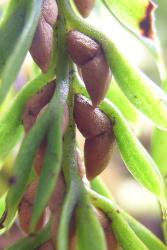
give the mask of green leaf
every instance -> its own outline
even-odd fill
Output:
[[[114,0],[101,0],[105,5],[107,8],[111,13],[113,15],[125,26],[139,36],[142,35],[148,38],[153,39],[154,27],[154,11],[156,7],[156,6],[152,1],[148,0],[139,0],[141,1],[131,0],[130,1],[122,0],[118,1]]]
[[[149,249],[154,250],[167,250],[167,246],[156,236],[149,230],[143,225],[127,213],[124,211],[123,211],[120,209],[122,212],[124,219],[125,219],[136,234],[144,243]],[[97,177],[91,182],[91,186],[96,192],[105,197],[112,200],[114,202],[112,198],[112,196],[110,192],[106,186],[100,178],[101,177]]]
[[[135,178],[144,186],[149,190],[161,198],[163,197],[164,188],[163,184],[163,180],[160,173],[158,168],[150,156],[141,144],[137,139],[129,127],[125,119],[115,105],[108,101],[106,101],[101,104],[101,108],[110,118],[114,124],[114,132],[119,149],[123,160],[128,169]]]
[[[124,212],[123,211],[123,215],[126,220],[130,226],[136,234],[148,248],[148,249],[155,250],[167,250],[167,246],[158,238],[150,231],[144,226],[136,220],[131,216]]]
[[[34,206],[33,211],[31,225],[31,229],[33,233],[33,231],[45,207],[46,207],[55,187],[56,181],[61,168],[62,154],[62,125],[64,106],[68,93],[68,87],[66,87],[66,91],[63,92],[62,89],[65,89],[64,85],[68,84],[68,80],[63,82],[59,86],[59,81],[57,80],[56,88],[56,92],[48,108],[50,116],[50,122],[52,122],[49,128],[48,137],[48,145],[43,166],[36,197]],[[47,190],[46,188],[47,185]]]
[[[29,48],[30,48],[33,37],[38,21],[40,15],[41,5],[42,0],[21,0],[19,1],[15,0],[11,0],[8,8],[0,25],[0,49],[1,53],[0,62],[0,73],[1,77],[0,94],[0,103],[4,99],[11,85],[16,78],[19,70]]]
[[[21,136],[22,132],[23,132],[22,123],[22,113],[23,115],[25,105],[29,98],[35,94],[48,82],[52,79],[54,75],[53,72],[48,72],[48,74],[42,74],[38,75],[35,79],[25,85],[23,88],[17,95],[11,104],[9,108],[5,113],[1,115],[0,120],[0,163],[7,156],[10,151],[15,145]]]
[[[80,202],[77,207],[76,210],[77,231],[77,241],[79,250],[90,250],[94,249],[99,250],[106,250],[107,248],[104,233],[99,221],[98,220],[89,202],[87,203]]]
[[[6,198],[6,194],[4,195],[0,198],[0,218],[5,218],[6,216],[6,209],[5,211],[6,207],[6,200],[5,202]],[[10,229],[14,222],[16,218],[16,214],[14,214],[9,223],[7,227],[6,228],[3,222],[2,223],[3,219],[1,222],[2,224],[0,225],[4,227],[0,228],[0,235],[2,235],[7,231]]]
[[[0,172],[0,188],[1,186],[0,191],[0,197],[2,197],[7,191],[9,187],[9,181],[8,177],[5,176],[4,173]]]
[[[106,98],[113,102],[119,109],[127,120],[133,123],[136,123],[138,121],[139,117],[139,113],[126,97],[118,86],[114,79],[113,79],[111,83],[111,85],[108,92],[107,93]]]
[[[15,178],[15,185],[11,186],[8,192],[6,200],[7,213],[7,217],[4,223],[5,226],[8,226],[10,222],[17,210],[19,202],[20,202],[22,197],[24,193],[30,177],[31,173],[32,166],[36,151],[36,150],[38,146],[41,142],[44,136],[48,123],[48,119],[49,113],[47,112],[42,116],[41,116],[37,122],[34,125],[29,133],[28,133],[23,142],[15,162],[13,170],[13,178]]]
[[[68,191],[65,198],[61,215],[60,223],[59,227],[58,236],[58,242],[55,242],[55,246],[60,250],[68,250],[68,246],[69,246],[68,242],[69,236],[69,230],[71,218],[76,204],[78,200],[78,196],[79,192],[78,187],[74,181],[69,187]]]
[[[47,205],[55,187],[57,178],[60,172],[61,167],[62,153],[62,134],[60,118],[59,118],[57,114],[56,118],[56,122],[53,122],[55,126],[50,128],[50,131],[48,141],[48,145],[47,150],[45,156],[44,164],[42,168],[42,172],[40,178],[33,210],[30,229],[31,232],[34,232],[37,223],[42,213]]]
[[[165,94],[160,88],[145,75],[136,67],[129,62],[127,58],[123,56],[113,43],[109,42],[107,45],[107,42],[104,46],[105,53],[116,81],[123,92],[127,97],[132,104],[136,106],[138,110],[142,112],[155,123],[156,126],[162,129],[167,128],[167,110],[165,105],[167,98]]]
[[[122,212],[117,205],[113,202],[100,195],[99,195],[93,191],[89,190],[89,194],[94,205],[105,213],[111,221],[111,224],[112,230],[118,241],[121,247],[125,250],[133,250],[131,249],[140,250],[149,250],[144,244],[137,236],[125,220]]]
[[[133,250],[131,249],[140,250],[149,250],[143,242],[139,239],[135,233],[121,215],[120,216],[118,210],[117,213],[115,213],[110,217],[112,221],[112,225],[111,223],[112,229],[113,231],[120,244],[124,250]]]
[[[151,148],[152,156],[157,165],[158,166],[160,171],[165,178],[167,174],[167,132],[159,130],[160,129],[154,129],[153,135],[152,138],[152,144]]]
[[[103,196],[105,196],[107,198],[112,199],[112,196],[109,190],[102,180],[101,179],[100,177],[97,177],[91,181],[91,185],[92,189]]]
[[[50,228],[50,224],[47,224],[44,229],[43,229],[40,231],[34,236],[29,236],[22,239],[18,241],[14,244],[5,249],[7,250],[26,250],[35,249],[37,248],[50,239],[51,235]]]

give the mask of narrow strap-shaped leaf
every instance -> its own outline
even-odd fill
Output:
[[[144,243],[149,249],[154,250],[167,250],[167,246],[155,235],[143,225],[135,219],[130,215],[124,211],[123,211],[120,209],[122,212],[124,219],[125,219],[136,234]],[[93,189],[94,190],[101,195],[102,195],[109,199],[112,199],[113,202],[112,196],[110,192],[106,186],[100,178],[101,177],[97,177],[91,182],[91,186]]]
[[[10,229],[14,222],[16,218],[16,213],[14,214],[9,223],[6,228],[4,224],[4,220],[6,217],[6,194],[4,195],[0,198],[0,219],[1,217],[0,224],[0,235],[2,235],[7,231]]]
[[[102,227],[99,222],[89,202],[88,203],[84,202],[83,204],[82,200],[78,205],[76,209],[77,232],[77,242],[79,250],[90,250],[94,249],[99,250],[103,250],[107,249],[104,233]]]
[[[113,102],[116,105],[127,120],[133,123],[136,123],[138,121],[139,117],[139,113],[135,107],[134,107],[123,93],[114,80],[114,78],[111,83],[111,85],[108,92],[107,93],[106,98]]]
[[[163,197],[164,187],[162,178],[158,168],[150,156],[141,144],[137,139],[129,127],[126,121],[120,112],[115,105],[108,101],[104,101],[101,106],[102,110],[113,120],[114,124],[114,132],[119,149],[122,157],[128,169],[135,178],[148,189],[155,194],[161,198]]]
[[[131,216],[124,212],[123,215],[125,219],[136,234],[144,243],[148,248],[148,249],[155,250],[167,250],[167,246],[158,238],[150,231],[144,226],[136,220]]]
[[[166,178],[167,172],[167,132],[159,130],[160,129],[156,129],[158,128],[154,129],[151,146],[151,150],[152,156],[156,163],[159,168],[159,169],[164,177]]]
[[[0,170],[0,188],[1,186],[0,191],[0,198],[6,193],[10,185],[10,181],[9,178],[11,177],[5,176],[5,173],[2,173]]]
[[[5,195],[1,197],[0,200],[0,217],[3,216],[5,209]],[[0,235],[4,233],[4,229],[2,228],[0,230]],[[2,225],[0,226],[2,227]]]
[[[162,90],[156,91],[160,89],[136,67],[125,57],[117,47],[115,43],[104,34],[100,32],[93,27],[84,22],[73,14],[73,12],[67,0],[63,0],[63,8],[64,8],[69,21],[73,29],[77,29],[78,31],[82,32],[87,35],[96,40],[101,44],[104,50],[106,58],[114,75],[115,79],[119,86],[130,101],[133,104],[159,127],[162,129],[167,129],[167,109],[162,98]],[[165,96],[165,103],[167,99]]]
[[[17,210],[18,205],[25,191],[31,172],[32,164],[35,156],[36,150],[38,146],[42,140],[48,124],[48,117],[49,115],[47,111],[43,116],[39,118],[39,119],[34,125],[31,130],[27,135],[24,140],[15,162],[13,172],[13,177],[15,180],[15,185],[11,186],[6,198],[7,216],[6,221],[5,219],[4,225],[7,226],[10,222]]]
[[[112,196],[109,190],[103,182],[100,177],[97,177],[91,181],[91,185],[92,189],[101,195],[105,196],[107,198],[112,199]]]
[[[136,249],[141,250],[149,250],[145,244],[140,240],[135,233],[124,219],[123,217],[119,215],[119,211],[117,211],[117,214],[111,215],[112,222],[111,226],[115,235],[123,249],[126,250]]]
[[[69,228],[72,215],[73,212],[76,204],[77,204],[79,191],[77,186],[75,182],[72,182],[70,186],[69,187],[67,194],[65,198],[61,215],[60,223],[59,227],[58,236],[58,240],[55,244],[59,250],[68,250],[68,246],[69,246],[68,242],[69,234]]]
[[[44,162],[37,192],[35,202],[33,209],[31,224],[30,229],[33,232],[40,217],[44,209],[47,205],[55,187],[57,178],[61,168],[62,156],[62,145],[63,147],[62,138],[62,127],[64,111],[64,107],[68,98],[70,81],[68,55],[66,49],[66,45],[65,22],[63,17],[61,17],[61,12],[59,7],[59,13],[60,17],[57,26],[57,48],[56,77],[56,90],[50,104],[49,103],[48,110],[50,115],[48,137],[48,145]]]
[[[37,26],[41,8],[41,0],[23,0],[21,1],[11,0],[6,14],[0,26],[0,51],[1,49],[0,68],[1,82],[0,91],[0,103],[4,99],[13,81],[15,80],[22,63],[31,44],[36,27]]]
[[[54,75],[54,73],[52,72],[48,72],[48,74],[40,74],[34,79],[25,85],[21,91],[17,94],[15,98],[12,102],[9,108],[5,113],[1,115],[0,120],[0,125],[1,123],[0,130],[0,161],[2,161],[8,154],[12,148],[17,142],[22,132],[22,114],[24,110],[25,105],[29,98],[39,91],[46,83],[52,80]]]
[[[111,220],[111,224],[112,230],[118,241],[121,247],[125,250],[133,250],[131,249],[140,250],[148,250],[148,248],[144,244],[137,236],[125,220],[122,213],[119,209],[114,202],[111,201],[100,195],[99,195],[93,191],[89,190],[88,192],[89,192],[91,199],[94,205],[106,213],[106,214]]]
[[[50,227],[50,223],[46,225],[45,228],[40,231],[34,236],[29,236],[22,239],[18,241],[14,244],[6,248],[6,250],[32,250],[37,248],[44,243],[49,240],[51,236]]]
[[[55,119],[54,117],[53,125],[55,125],[48,129],[50,130],[50,131],[48,139],[48,144],[47,151],[45,157],[44,164],[42,168],[42,172],[40,177],[39,184],[35,201],[33,209],[31,224],[31,226],[30,230],[33,232],[36,227],[36,225],[42,213],[47,205],[50,198],[54,190],[56,181],[59,174],[61,168],[62,152],[62,136],[61,123],[62,119],[58,113],[57,113]],[[58,108],[58,110],[63,113],[63,112],[62,108]],[[55,107],[57,106],[58,107],[58,102]]]
[[[167,121],[165,116],[167,111],[164,100],[166,104],[166,97],[162,90],[136,67],[129,62],[127,58],[123,56],[120,52],[115,46],[115,45],[110,42],[105,48],[107,58],[115,78],[119,86],[130,101],[133,104],[142,112],[155,123],[155,125],[161,128],[167,128]]]

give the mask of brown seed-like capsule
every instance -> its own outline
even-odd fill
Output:
[[[56,83],[52,82],[48,84],[43,88],[43,89],[34,96],[30,98],[31,99],[27,102],[23,116],[23,125],[26,132],[28,132],[31,128],[35,122],[39,113],[44,106],[49,102],[53,95],[55,88],[55,84]]]
[[[107,63],[103,53],[100,53],[91,60],[86,63],[81,67],[82,77],[85,84],[88,92],[91,98],[93,106],[96,107],[104,98],[108,89],[111,79],[111,72],[108,64]]]
[[[111,132],[107,132],[105,133],[95,137],[86,139],[84,147],[84,154],[86,171],[86,175],[89,180],[93,179],[94,178],[102,172],[106,167],[110,159],[113,147],[114,142],[115,140],[113,135]]]
[[[91,104],[89,100],[83,96],[79,95],[76,95],[75,97],[74,108],[74,118],[77,125],[77,126],[82,134],[85,138],[89,138],[94,137],[112,129],[112,126],[110,121],[106,115],[99,109],[98,108],[94,109]]]
[[[56,22],[58,14],[58,10],[57,5],[55,0],[43,0],[42,6],[42,10],[40,19],[34,36],[30,50],[30,52],[34,60],[37,64],[42,70],[42,71],[47,73],[50,62],[52,54],[53,40],[53,28]]]
[[[74,30],[68,33],[67,41],[68,51],[72,59],[76,64],[80,66],[84,64],[90,60],[97,55],[97,54],[100,50],[100,45],[92,39],[80,32]]]
[[[82,78],[86,86],[88,92],[92,101],[93,106],[96,107],[104,98],[109,86],[109,84],[111,80],[111,73],[110,69],[103,52],[102,49],[99,44],[87,36],[77,31],[72,31],[70,32],[69,32],[67,41],[69,53],[72,59],[80,68]]]
[[[38,250],[54,250],[54,246],[52,240],[50,240],[46,242],[37,249]]]
[[[54,27],[55,24],[58,16],[58,7],[56,1],[57,0],[43,0],[42,7],[42,15],[45,19],[48,24],[50,24],[51,27]]]
[[[90,102],[84,97],[80,95],[75,97],[74,112],[74,118],[78,128],[83,135],[86,139],[84,147],[84,157],[85,161],[86,175],[88,179],[92,179],[102,172],[108,163],[110,158],[114,143],[115,139],[113,132],[113,127],[110,120],[108,118],[101,110],[97,108],[95,109],[91,106]]]
[[[33,58],[33,59],[37,65],[41,68],[41,69],[45,74],[48,70],[48,69],[50,62],[52,53],[53,35],[53,30],[51,26],[47,23],[43,17],[41,17],[36,31],[34,36],[32,44],[30,49],[30,53]]]
[[[21,201],[19,205],[18,217],[19,219],[20,225],[22,229],[25,233],[29,234],[29,229],[32,213],[34,203],[35,199],[36,192],[38,185],[38,180],[31,183],[31,184],[28,188]],[[44,213],[39,220],[37,224],[35,232],[39,231],[43,226],[45,221],[45,213]]]
[[[81,15],[85,18],[88,16],[89,16],[90,13],[94,6],[95,2],[95,0],[74,0],[75,3]]]

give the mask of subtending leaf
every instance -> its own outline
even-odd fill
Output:
[[[128,169],[135,178],[148,189],[155,194],[161,198],[163,197],[164,187],[163,180],[160,173],[158,168],[154,162],[151,157],[144,148],[135,136],[129,127],[126,121],[120,112],[115,105],[108,101],[106,101],[101,104],[101,109],[110,117],[114,124],[114,132],[119,149],[123,160]]]
[[[148,248],[148,249],[155,250],[167,250],[167,246],[157,237],[143,225],[136,220],[131,216],[124,212],[123,211],[123,215],[125,219],[136,234]]]
[[[5,198],[6,200],[6,195],[7,194],[3,195],[4,196],[0,198],[0,219],[1,217],[0,222],[0,235],[2,235],[7,231],[10,229],[14,222],[16,218],[16,214],[14,214],[14,215],[11,219],[11,220],[6,228],[5,226],[4,228],[4,223],[3,223],[6,217],[6,203]]]
[[[130,215],[121,209],[120,209],[124,218],[128,223],[133,230],[140,239],[140,240],[144,242],[144,244],[149,248],[147,249],[156,250],[167,250],[167,246],[156,236],[149,230],[143,225],[135,219]],[[110,192],[106,186],[100,178],[101,177],[98,177],[91,182],[91,186],[93,189],[94,190],[101,195],[105,196],[106,198],[110,199],[114,202],[112,198],[112,196]]]
[[[144,244],[137,236],[125,220],[122,213],[117,206],[113,202],[109,200],[104,197],[97,194],[95,193],[94,195],[94,191],[89,191],[90,196],[92,201],[95,206],[103,211],[108,217],[111,221],[111,224],[112,230],[118,241],[121,247],[125,250],[133,250],[131,249],[140,250],[150,250]]]
[[[10,185],[9,183],[9,179],[1,172],[0,173],[0,188],[1,186],[0,191],[0,197],[2,197],[7,191]]]
[[[138,121],[139,117],[139,113],[135,107],[134,107],[123,93],[114,80],[112,80],[111,87],[110,87],[108,92],[107,93],[106,98],[113,102],[119,109],[127,120],[133,123],[136,123]]]
[[[58,240],[59,241],[55,242],[56,247],[61,250],[68,250],[69,243],[68,245],[69,231],[70,222],[76,203],[77,205],[79,191],[78,188],[78,186],[76,186],[76,183],[72,182],[68,190],[67,194],[65,198],[64,203],[62,210],[60,222],[58,234]],[[54,238],[53,240],[55,241]]]
[[[51,116],[49,121],[53,123],[49,126],[48,137],[48,145],[40,179],[36,197],[32,215],[31,226],[31,230],[33,231],[44,209],[47,205],[50,198],[54,189],[57,178],[61,168],[62,154],[62,130],[61,126],[63,118],[64,105],[68,94],[68,86],[67,88],[68,80],[60,83],[63,83],[59,85],[59,81],[57,79],[56,92],[48,108],[48,110]],[[65,89],[66,84],[66,91],[63,92],[62,89]],[[47,190],[46,188],[47,185]]]
[[[111,193],[107,187],[104,183],[99,176],[97,177],[91,181],[91,188],[95,191],[101,195],[105,196],[107,198],[112,199],[112,197]]]
[[[29,98],[39,91],[44,85],[52,79],[54,74],[52,72],[48,72],[50,73],[44,75],[42,74],[38,75],[35,79],[25,85],[23,88],[17,95],[11,104],[9,108],[5,113],[1,115],[0,120],[0,161],[4,161],[3,160],[18,141],[23,131],[22,124],[22,113],[23,115],[25,105]]]
[[[8,250],[27,250],[34,249],[40,246],[44,243],[49,240],[51,236],[50,227],[50,223],[46,225],[45,228],[40,231],[34,236],[29,236],[22,239],[18,241],[12,245],[5,249]]]
[[[152,156],[154,160],[159,168],[160,171],[165,178],[167,174],[167,132],[159,130],[160,129],[154,129],[153,135],[152,137],[152,141],[151,150]]]
[[[15,80],[22,63],[31,44],[36,27],[37,26],[41,8],[41,0],[21,0],[19,1],[15,0],[11,0],[8,8],[0,25],[0,50],[1,54],[0,61],[0,76],[1,81],[0,90],[0,103],[4,99],[13,81]]]
[[[145,75],[136,67],[129,62],[127,58],[125,58],[115,46],[113,43],[107,43],[105,49],[107,58],[116,81],[119,86],[123,92],[128,98],[130,102],[136,106],[138,110],[142,112],[155,123],[155,125],[163,129],[167,129],[167,109],[165,105],[167,98],[165,94],[158,86]]]
[[[114,0],[101,0],[112,14],[125,26],[127,26],[127,27],[138,35],[141,35],[146,37],[147,38],[153,39],[154,37],[154,11],[156,7],[156,6],[152,1],[148,0],[129,0],[131,1],[121,0],[118,1]]]
[[[60,171],[61,166],[62,154],[62,134],[60,118],[59,119],[57,115],[56,117],[58,126],[51,127],[50,130],[48,141],[48,145],[45,157],[44,164],[42,168],[42,172],[40,178],[36,196],[32,215],[30,231],[34,232],[34,230],[41,215],[47,205],[50,198],[54,190],[56,181]],[[53,122],[54,126],[57,122]]]
[[[77,206],[76,211],[77,231],[77,241],[79,250],[90,250],[94,249],[99,250],[106,250],[107,248],[104,235],[103,230],[90,204],[91,203],[85,204],[81,203]]]
[[[22,198],[26,188],[26,186],[28,183],[31,172],[32,165],[38,145],[40,144],[42,140],[47,127],[48,121],[48,112],[46,112],[43,116],[39,118],[39,119],[34,125],[29,133],[28,133],[23,142],[15,162],[13,170],[13,177],[15,180],[15,185],[12,185],[9,190],[7,196],[6,200],[7,214],[6,220],[5,220],[3,225],[8,226],[11,220],[17,211],[18,205]]]

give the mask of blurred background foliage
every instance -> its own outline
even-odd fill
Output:
[[[160,226],[160,210],[156,198],[149,192],[138,184],[126,169],[119,155],[117,148],[116,148],[110,163],[108,167],[101,175],[107,185],[112,192],[119,205],[138,219],[149,228],[162,239],[162,234]],[[122,27],[110,14],[102,4],[101,1],[97,0],[96,3],[95,9],[87,20],[89,22],[110,36],[116,42],[118,47],[153,80],[159,84],[161,82],[158,70],[154,59],[147,49],[131,34]],[[30,55],[28,54],[13,88],[8,97],[6,102],[0,110],[0,116],[4,109],[6,109],[14,95],[15,95],[24,84],[35,76],[39,70],[37,66],[34,65]],[[156,12],[156,20],[155,20],[157,32],[161,42],[165,62],[167,66],[167,44],[166,27],[167,25],[166,20],[167,0],[163,0],[161,1],[155,1],[158,5]],[[143,116],[139,114],[140,118],[136,124],[132,124],[134,131],[148,151],[150,151],[150,145],[153,128],[151,123]],[[1,192],[3,192],[3,187],[9,184],[10,178],[10,170],[19,147],[18,145],[7,158],[4,163],[0,163],[0,166],[5,163],[5,167],[0,173],[0,184]],[[21,236],[22,233],[18,230],[17,222],[7,234],[0,236],[0,249],[4,249],[5,246],[10,244]],[[8,0],[0,0],[0,16],[2,15],[5,8],[7,6]],[[80,146],[82,153],[84,139],[79,132],[77,132]],[[3,204],[0,208],[0,216],[3,211]],[[0,199],[4,199],[4,195],[3,197]]]

